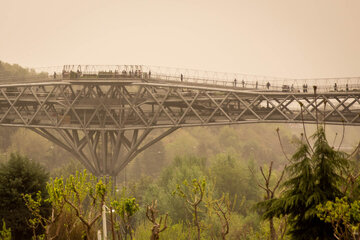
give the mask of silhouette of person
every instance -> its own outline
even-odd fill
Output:
[[[56,72],[54,72],[53,77],[55,80],[56,78]]]
[[[234,80],[234,87],[236,87],[237,81],[236,77]]]
[[[149,78],[151,78],[151,70],[149,70]]]
[[[181,81],[182,83],[183,81],[183,75],[182,73],[180,77]]]
[[[245,86],[245,82],[246,81],[242,80],[242,85],[243,89]]]
[[[346,84],[346,91],[349,91],[349,87],[347,83]]]
[[[256,81],[255,88],[258,89],[258,81]]]
[[[266,82],[268,83],[266,85],[267,89],[269,89],[271,85],[270,82]]]
[[[334,91],[337,91],[337,83],[335,83],[334,86]]]

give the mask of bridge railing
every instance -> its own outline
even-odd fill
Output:
[[[265,91],[304,92],[313,92],[313,86],[317,86],[317,92],[342,91],[349,91],[360,90],[360,78],[356,77],[342,78],[297,79],[282,78],[254,75],[233,73],[206,71],[191,69],[138,65],[65,65],[56,67],[38,68],[34,70],[37,74],[32,74],[20,78],[16,76],[8,77],[3,77],[0,73],[0,81],[4,83],[15,82],[16,80],[25,81],[48,81],[68,79],[81,79],[128,78],[155,79],[177,82],[182,82],[202,84],[213,85],[224,87],[234,87],[252,90]]]
[[[256,75],[220,72],[204,71],[192,69],[175,68],[151,66],[142,66],[143,71],[151,72],[151,77],[170,81],[181,82],[180,81],[222,86],[242,88],[251,90],[266,91],[301,92],[313,92],[313,86],[317,86],[317,92],[355,91],[360,91],[360,77],[334,78],[295,79],[272,77]]]
[[[229,75],[227,78],[207,77],[186,75],[182,73],[176,75],[153,72],[151,75],[152,78],[177,82],[186,82],[220,86],[241,88],[245,89],[263,91],[302,92],[313,92],[314,90],[313,86],[316,86],[317,92],[326,92],[349,91],[360,91],[360,78],[344,78],[340,79],[336,78],[322,79],[276,79],[254,76],[250,76],[242,77],[242,75],[234,75],[235,77],[231,80],[229,80]]]

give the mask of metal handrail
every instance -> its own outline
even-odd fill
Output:
[[[336,78],[293,79],[289,78],[282,78],[243,74],[220,72],[205,71],[192,69],[188,69],[164,67],[140,65],[65,65],[63,66],[33,69],[39,73],[48,73],[47,80],[53,79],[58,80],[83,78],[90,79],[131,77],[135,77],[143,79],[155,79],[168,81],[193,83],[213,85],[228,87],[232,87],[265,91],[313,92],[313,86],[317,86],[317,92],[344,91],[360,90],[360,77]],[[24,77],[20,77],[22,81],[39,80],[44,79],[44,76],[31,75]],[[20,79],[15,75],[11,77],[6,77],[0,73],[0,81],[8,81]],[[305,90],[304,84],[308,85]]]

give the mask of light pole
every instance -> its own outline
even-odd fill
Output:
[[[105,202],[102,207],[102,215],[103,231],[103,240],[107,240],[107,230],[106,215],[106,210],[109,210],[105,204]]]

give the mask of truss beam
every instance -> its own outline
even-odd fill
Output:
[[[85,167],[95,174],[116,176],[125,166],[141,152],[177,129],[183,127],[223,125],[249,123],[268,123],[272,122],[285,123],[297,123],[303,121],[307,123],[325,122],[329,124],[340,124],[360,126],[360,92],[328,92],[315,95],[310,93],[274,92],[258,92],[240,91],[236,88],[232,89],[207,86],[202,87],[165,83],[167,84],[133,81],[93,82],[89,81],[84,82],[40,83],[0,86],[0,125],[6,126],[25,127],[32,130],[67,150],[83,163]],[[154,136],[155,129],[164,129]]]

